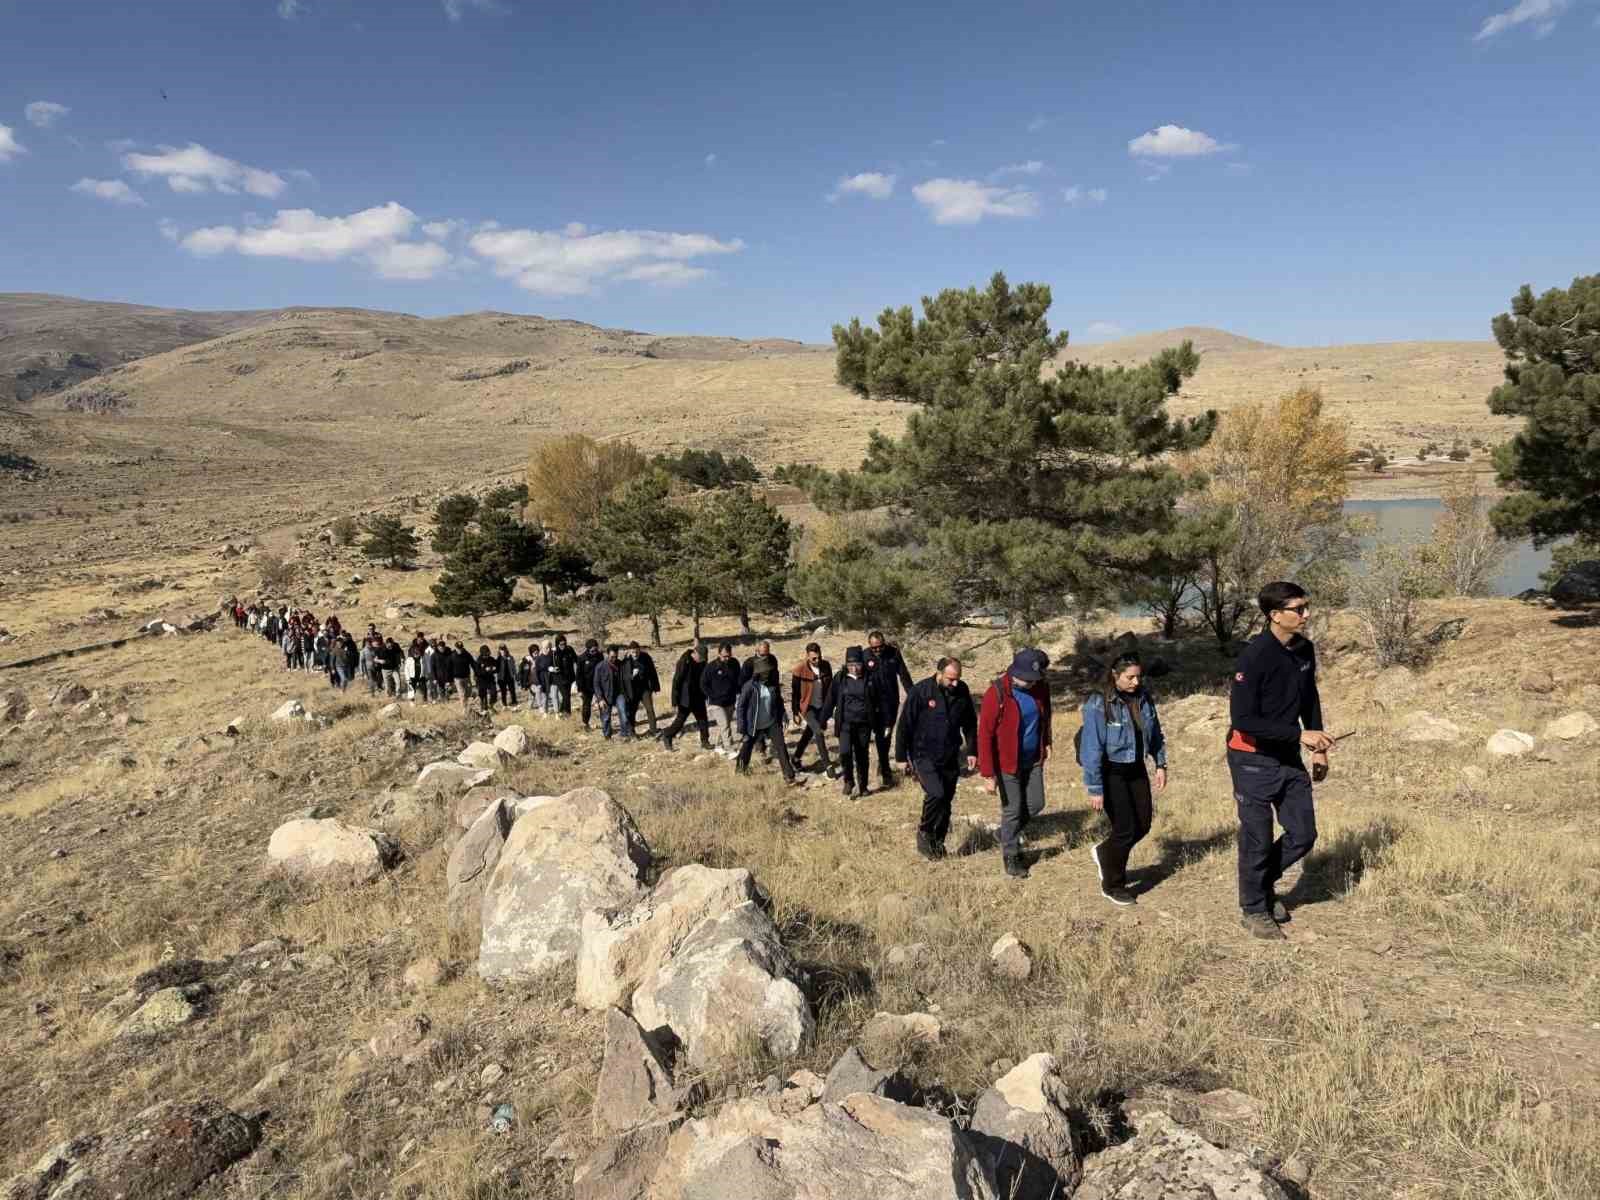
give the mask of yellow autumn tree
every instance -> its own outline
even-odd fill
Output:
[[[646,456],[628,441],[599,442],[580,433],[547,438],[534,447],[527,470],[528,504],[534,518],[561,537],[570,537],[594,523],[603,505],[617,488],[643,474],[650,467]]]
[[[1356,523],[1342,512],[1347,495],[1348,430],[1344,423],[1326,416],[1320,391],[1302,387],[1271,403],[1243,405],[1224,414],[1210,443],[1184,461],[1184,470],[1205,475],[1207,482],[1195,505],[1217,519],[1218,536],[1200,549],[1193,580],[1198,609],[1207,626],[1224,646],[1247,629],[1259,614],[1255,600],[1260,588],[1274,579],[1294,579],[1326,601],[1340,597],[1345,567],[1356,554]]]

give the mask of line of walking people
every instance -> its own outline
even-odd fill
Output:
[[[1006,874],[1026,879],[1025,831],[1044,810],[1046,770],[1054,751],[1048,655],[1036,648],[1021,649],[975,704],[957,657],[940,658],[929,678],[914,682],[902,653],[877,630],[847,652],[839,675],[814,641],[788,672],[787,705],[779,661],[765,639],[742,662],[724,641],[709,660],[698,643],[677,657],[668,691],[674,717],[660,730],[653,697],[662,689],[652,656],[636,642],[602,648],[592,637],[578,653],[562,634],[515,661],[506,645],[472,654],[462,644],[417,633],[405,650],[370,624],[360,644],[331,615],[319,623],[309,611],[230,603],[235,623],[281,648],[287,669],[324,670],[340,690],[362,676],[370,691],[432,704],[456,696],[469,712],[475,695],[481,712],[516,704],[520,685],[533,712],[590,723],[597,713],[603,737],[634,738],[641,717],[668,751],[692,722],[703,748],[732,759],[739,774],[747,774],[757,748],[794,786],[808,748],[815,747],[815,768],[836,779],[845,798],[867,797],[874,749],[878,789],[893,789],[900,774],[917,781],[924,793],[915,846],[924,859],[946,858],[953,800],[961,774],[976,772],[1000,804],[999,840]],[[1327,778],[1333,739],[1323,731],[1313,644],[1303,635],[1311,600],[1298,584],[1276,581],[1257,597],[1266,626],[1239,655],[1232,686],[1226,754],[1239,818],[1238,877],[1242,925],[1255,937],[1280,939],[1289,912],[1275,885],[1317,840],[1311,784]],[[1090,848],[1103,896],[1119,906],[1136,903],[1126,875],[1129,854],[1151,829],[1154,796],[1167,788],[1167,747],[1158,712],[1136,652],[1117,656],[1083,702],[1073,753],[1093,810],[1103,813],[1109,833]],[[1301,759],[1302,749],[1312,752],[1310,773]],[[831,728],[839,764],[828,748]]]

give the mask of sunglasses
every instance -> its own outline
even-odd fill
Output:
[[[1309,603],[1301,603],[1303,604],[1292,606],[1285,606],[1281,611],[1297,615],[1303,617],[1309,608]]]

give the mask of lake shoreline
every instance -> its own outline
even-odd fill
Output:
[[[1375,473],[1359,465],[1346,472],[1349,487],[1348,500],[1360,501],[1439,499],[1446,483],[1464,473],[1475,475],[1482,493],[1486,499],[1498,500],[1508,493],[1497,485],[1492,466],[1485,460],[1467,463],[1433,462],[1391,463],[1382,473]]]

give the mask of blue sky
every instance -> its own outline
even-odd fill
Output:
[[[1290,3],[954,4],[554,3],[517,0],[5,0],[0,3],[0,287],[196,308],[351,304],[430,314],[501,308],[649,330],[826,339],[832,323],[1003,271],[1054,288],[1053,323],[1079,339],[1202,323],[1284,343],[1488,337],[1488,322],[1524,281],[1542,289],[1600,269],[1600,4],[1593,0]]]

